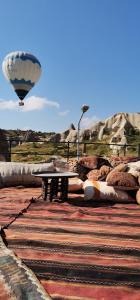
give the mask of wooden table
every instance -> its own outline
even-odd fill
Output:
[[[58,198],[58,192],[60,192],[59,200],[60,198],[63,202],[64,201],[68,199],[68,186],[69,178],[79,177],[78,176],[80,175],[78,173],[68,172],[47,172],[45,173],[32,173],[33,176],[41,177],[42,179],[42,186],[43,196],[43,200],[47,200],[48,197],[51,202],[53,199],[54,198]]]

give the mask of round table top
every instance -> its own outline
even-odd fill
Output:
[[[40,172],[35,172],[31,174],[34,176],[35,176],[43,178],[55,178],[59,177],[57,178],[66,177],[70,178],[74,177],[78,177],[79,175],[78,173],[70,172],[46,172],[38,173]]]

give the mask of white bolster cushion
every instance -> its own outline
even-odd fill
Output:
[[[119,202],[123,201],[130,202],[135,201],[126,191],[117,189],[112,186],[108,186],[107,183],[108,182],[99,181],[87,180],[83,183],[84,195],[84,199],[87,200],[114,200]]]
[[[41,186],[42,180],[41,178],[36,177],[32,175],[32,173],[37,172],[48,172],[55,171],[55,168],[53,162],[49,163],[31,164],[26,163],[10,162],[0,162],[0,187],[11,186],[15,186],[22,185],[27,186],[34,185]]]

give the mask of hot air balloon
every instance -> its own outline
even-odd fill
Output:
[[[5,77],[12,85],[14,89],[20,100],[19,103],[20,106],[24,105],[23,99],[24,99],[27,94],[32,88],[39,79],[41,74],[41,65],[37,58],[33,55],[27,52],[19,51],[15,51],[17,52],[12,52],[7,55],[4,59],[2,65],[2,69]]]

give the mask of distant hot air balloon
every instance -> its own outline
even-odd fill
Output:
[[[19,51],[15,51],[17,52],[12,52],[7,55],[4,59],[2,66],[2,69],[5,77],[12,85],[16,93],[20,99],[19,106],[24,105],[23,99],[24,99],[27,94],[32,88],[39,79],[41,74],[41,65],[37,58],[33,55],[27,52]]]

